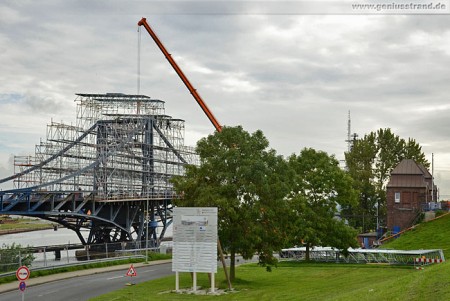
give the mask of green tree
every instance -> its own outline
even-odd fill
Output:
[[[30,251],[18,244],[13,243],[12,245],[3,244],[0,250],[0,271],[5,272],[17,270],[20,265],[30,266],[32,262],[35,258],[33,254]]]
[[[412,159],[427,168],[430,166],[420,146],[414,139],[410,138],[406,141],[395,134],[389,129],[380,129],[365,135],[362,139],[354,140],[351,151],[345,154],[346,165],[349,173],[354,180],[355,188],[360,191],[359,203],[355,206],[348,206],[343,209],[344,214],[347,218],[352,226],[359,228],[364,232],[370,229],[376,229],[377,211],[382,221],[386,213],[386,186],[389,180],[391,171],[404,159]]]
[[[199,166],[190,165],[186,167],[186,175],[182,177],[175,177],[173,181],[175,189],[182,197],[175,205],[180,206],[192,206],[201,207],[205,206],[218,207],[219,237],[224,250],[230,254],[230,277],[233,282],[235,278],[235,266],[236,254],[240,253],[246,259],[253,257],[255,253],[259,254],[260,264],[269,268],[277,262],[272,253],[280,249],[285,243],[286,236],[282,226],[288,210],[284,202],[280,201],[287,193],[288,188],[282,174],[286,172],[285,161],[272,150],[268,149],[269,143],[260,130],[250,134],[239,127],[224,127],[221,131],[200,140],[197,144],[196,150],[200,158]]]
[[[291,180],[291,190],[289,201],[292,212],[293,234],[294,244],[301,242],[306,246],[306,259],[309,260],[309,249],[314,246],[332,246],[345,252],[350,247],[357,247],[356,232],[336,216],[340,206],[354,205],[357,201],[357,192],[353,189],[351,177],[339,167],[339,162],[333,157],[321,151],[310,149],[303,149],[298,156],[294,154],[288,158],[288,163],[292,173]]]

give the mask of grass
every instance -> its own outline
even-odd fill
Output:
[[[447,263],[428,267],[424,270],[416,270],[411,267],[402,267],[363,265],[321,264],[294,262],[284,262],[271,272],[267,272],[255,264],[244,265],[237,268],[238,278],[232,286],[237,291],[218,296],[179,294],[173,292],[175,285],[175,280],[172,276],[132,286],[92,299],[92,301],[133,300],[137,301],[144,300],[243,300],[383,300],[450,300],[450,267]],[[188,288],[193,284],[189,274],[183,273],[180,278],[180,288]],[[209,284],[206,274],[198,274],[198,285],[208,288]],[[217,273],[217,282],[220,288],[226,288],[223,273]]]
[[[255,264],[239,266],[236,272],[238,279],[232,284],[235,291],[219,296],[179,294],[173,292],[175,285],[175,277],[171,276],[128,287],[90,300],[92,301],[129,300],[140,301],[157,299],[161,301],[168,300],[251,300],[259,301],[272,300],[402,300],[412,301],[427,300],[450,300],[450,262],[426,266],[424,270],[417,270],[410,266],[368,265],[359,265],[292,262],[282,262],[270,273]],[[424,223],[384,246],[385,248],[409,250],[414,249],[443,249],[446,257],[450,257],[450,214],[434,221]],[[182,273],[180,277],[180,288],[189,288],[193,284],[189,273]],[[216,286],[222,289],[227,288],[223,273],[219,271],[216,275]],[[211,287],[206,274],[198,274],[198,285],[207,288]]]
[[[450,214],[429,222],[421,223],[412,230],[406,232],[396,239],[394,239],[387,243],[383,244],[382,248],[391,249],[413,250],[424,249],[442,249],[446,258],[450,258]]]
[[[0,233],[7,233],[8,231],[15,230],[32,230],[49,229],[53,228],[52,224],[48,223],[37,222],[36,220],[27,218],[17,218],[13,219],[6,219],[12,222],[6,223],[0,223]]]

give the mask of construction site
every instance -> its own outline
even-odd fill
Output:
[[[117,243],[116,248],[123,247],[123,243],[132,243],[141,248],[144,240],[147,247],[159,245],[172,221],[172,210],[177,196],[170,181],[172,177],[183,175],[185,165],[198,163],[198,158],[193,148],[184,145],[185,121],[165,114],[164,101],[138,94],[128,95],[120,93],[92,94],[76,93],[76,121],[74,125],[52,122],[47,126],[46,139],[35,146],[35,156],[14,156],[14,175],[0,179],[0,183],[12,182],[13,189],[0,191],[0,214],[31,216],[51,221],[75,231],[83,245],[89,245]],[[143,17],[138,23],[139,29],[142,25],[147,31],[216,129],[220,133],[221,127],[205,103]],[[88,229],[88,237],[80,231]]]
[[[95,94],[80,94],[76,98],[76,125],[52,122],[47,125],[46,139],[35,146],[35,156],[15,156],[14,161],[15,175],[0,181],[12,180],[15,189],[1,192],[0,199],[2,213],[25,215],[39,217],[56,222],[76,231],[83,244],[105,243],[150,238],[153,245],[157,245],[171,221],[172,200],[177,197],[169,180],[174,176],[184,174],[184,165],[197,163],[197,157],[193,148],[184,145],[185,121],[165,114],[164,102],[144,95],[127,95],[119,93]],[[90,233],[87,239],[79,232],[83,228],[90,228]]]
[[[144,95],[128,95],[116,93],[106,94],[76,94],[77,112],[75,125],[52,122],[47,125],[46,140],[36,145],[34,157],[16,156],[14,161],[15,173],[18,177],[13,180],[15,189],[38,188],[53,191],[70,191],[90,194],[95,191],[97,200],[107,201],[117,199],[161,199],[172,197],[173,192],[169,179],[174,175],[183,175],[183,164],[197,162],[193,148],[184,146],[184,120],[165,115],[164,102]],[[31,172],[23,173],[31,167],[35,168]]]

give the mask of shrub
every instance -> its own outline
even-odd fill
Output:
[[[30,266],[33,261],[35,257],[32,252],[28,249],[23,247],[19,244],[14,243],[10,246],[5,244],[3,244],[0,250],[0,272],[7,272],[16,270],[20,265]]]

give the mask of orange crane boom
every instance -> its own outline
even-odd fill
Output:
[[[170,53],[168,52],[163,44],[159,39],[156,34],[151,28],[147,22],[145,17],[138,22],[138,26],[144,26],[147,31],[153,39],[171,65],[178,75],[190,92],[200,106],[203,111],[207,116],[218,132],[221,132],[222,127],[208,107],[196,90],[193,86],[180,68],[172,57]]]
[[[218,132],[222,132],[222,127],[209,109],[206,104],[193,86],[188,79],[184,74],[170,54],[166,49],[155,33],[151,28],[146,21],[146,18],[142,18],[138,23],[138,26],[144,26],[150,35],[163,53],[164,55],[176,72],[188,89],[202,109],[207,116]],[[221,244],[218,238],[218,248],[223,267],[226,277],[228,284],[228,288],[231,289],[231,282],[228,274]]]

